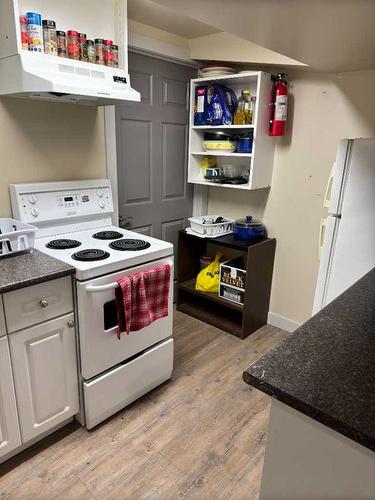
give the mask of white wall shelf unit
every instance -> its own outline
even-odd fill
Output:
[[[271,75],[261,71],[249,71],[249,72],[212,78],[199,78],[191,80],[190,107],[189,146],[188,171],[188,182],[199,185],[231,188],[234,189],[251,190],[271,187],[275,138],[268,136],[269,116],[269,104],[271,93]],[[220,83],[232,89],[238,98],[244,89],[250,90],[251,94],[256,96],[256,100],[253,121],[252,125],[222,125],[218,126],[202,125],[194,125],[194,112],[195,90],[196,85],[208,84],[213,81]],[[205,132],[211,130],[220,130],[238,135],[246,135],[253,129],[254,139],[252,153],[221,153],[205,152],[202,147]],[[215,156],[219,167],[227,163],[242,165],[249,173],[248,183],[244,184],[219,184],[205,179],[201,167],[202,157]]]

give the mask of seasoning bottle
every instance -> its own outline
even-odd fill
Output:
[[[251,99],[249,90],[243,90],[241,95],[239,99],[237,109],[234,118],[234,125],[244,125],[251,124],[252,122]]]
[[[112,45],[112,63],[113,67],[118,68],[119,64],[119,50],[118,45]]]
[[[96,55],[95,44],[93,40],[87,40],[87,54],[88,62],[91,63],[96,63]]]
[[[28,24],[27,15],[20,15],[19,18],[20,23],[21,41],[21,45],[23,50],[29,50],[28,26]]]
[[[113,41],[111,40],[104,40],[104,54],[105,64],[108,66],[112,66],[112,49]]]
[[[95,38],[96,57],[96,63],[100,65],[105,65],[104,50],[104,39],[98,38],[96,40]]]
[[[42,22],[41,15],[37,13],[29,12],[26,14],[28,23],[28,32],[29,50],[36,52],[43,52],[43,43]]]
[[[66,37],[66,33],[63,31],[59,30],[56,32],[57,38],[57,46],[58,56],[61,57],[66,58],[67,56]]]
[[[82,33],[79,33],[79,37],[80,53],[80,60],[84,62],[86,62],[88,61],[87,42],[87,38],[86,34]]]
[[[43,32],[44,50],[45,54],[56,55],[58,54],[57,47],[56,22],[49,20],[43,20],[42,25],[43,23]]]
[[[75,60],[79,60],[80,58],[80,48],[78,36],[79,36],[78,32],[74,30],[68,30],[67,35],[67,49],[68,57]]]

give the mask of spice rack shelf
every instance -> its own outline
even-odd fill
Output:
[[[243,339],[267,323],[276,243],[275,239],[266,238],[256,243],[250,243],[241,240],[237,240],[230,234],[215,238],[201,238],[181,230],[179,234],[178,249],[177,310],[183,312]],[[200,270],[200,256],[205,255],[215,255],[218,250],[224,256],[230,258],[234,256],[244,255],[247,263],[247,269],[245,287],[245,301],[243,305],[223,299],[216,293],[209,293],[195,290],[196,277]]]
[[[234,189],[244,189],[251,190],[271,187],[275,141],[275,137],[268,136],[269,116],[269,102],[272,85],[270,74],[259,71],[249,71],[249,72],[212,78],[199,78],[191,80],[190,105],[189,145],[188,160],[188,182],[201,185],[226,187]],[[251,94],[256,96],[256,100],[253,121],[252,125],[221,125],[217,126],[203,125],[194,125],[195,88],[197,85],[208,84],[213,81],[218,82],[231,88],[238,97],[243,89],[249,89]],[[205,131],[218,130],[231,132],[235,135],[253,130],[253,148],[252,153],[221,153],[203,152],[202,145]],[[213,156],[217,158],[217,163],[219,167],[228,162],[242,166],[249,174],[248,184],[216,184],[205,179],[201,167],[201,159],[206,156]]]

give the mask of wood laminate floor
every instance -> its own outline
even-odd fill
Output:
[[[179,498],[202,499],[254,499],[258,498],[270,403],[270,398],[242,382],[242,371],[260,356],[285,338],[286,332],[267,325],[243,341],[186,315],[176,312],[175,317],[175,367],[172,379],[109,419],[92,431],[88,431],[74,422],[0,466],[0,497],[8,499],[154,499],[173,500]]]

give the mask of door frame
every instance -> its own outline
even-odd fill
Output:
[[[117,163],[116,127],[115,112],[115,106],[104,106],[105,145],[106,167],[107,176],[111,182],[114,207],[114,212],[112,218],[112,223],[117,226],[119,219],[118,188]],[[148,47],[153,47],[154,43],[151,38],[147,40],[144,36],[139,44],[134,40],[137,45],[131,45],[132,41],[132,37],[130,37],[129,52],[137,53],[143,55],[156,59],[163,60],[177,64],[194,67],[198,68],[198,63],[192,60],[185,58],[185,52],[168,44],[169,50],[164,50],[164,52],[157,52]],[[204,186],[194,185],[193,200],[193,216],[202,215],[207,212],[208,198],[208,187]]]

